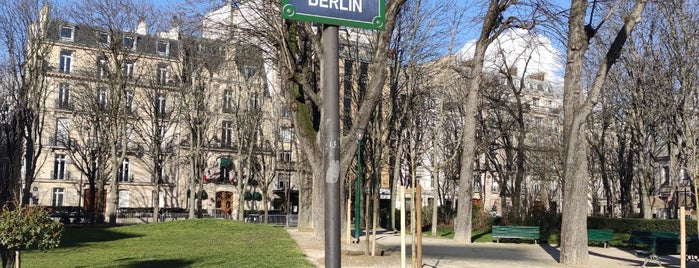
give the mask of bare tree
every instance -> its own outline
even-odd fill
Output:
[[[504,19],[505,11],[518,1],[504,0],[490,0],[483,21],[480,33],[475,45],[473,58],[469,59],[467,77],[468,85],[462,94],[464,101],[462,105],[463,116],[462,120],[465,127],[461,143],[462,149],[460,163],[459,182],[457,214],[454,230],[454,240],[463,242],[471,243],[471,222],[472,208],[471,201],[473,193],[473,172],[476,144],[476,135],[475,127],[467,127],[476,125],[476,115],[478,103],[485,53],[489,45],[505,30],[512,27],[531,27],[514,16]]]
[[[591,39],[603,24],[595,25],[586,22],[588,4],[587,0],[574,0],[571,5],[568,27],[568,39],[566,69],[564,80],[564,138],[565,152],[564,191],[563,217],[561,235],[561,263],[569,265],[584,265],[588,262],[587,247],[586,222],[587,210],[587,183],[589,179],[587,171],[587,145],[583,134],[586,127],[585,122],[592,109],[599,100],[600,93],[606,77],[612,66],[619,57],[623,47],[634,26],[639,22],[647,1],[643,0],[634,1],[634,5],[626,16],[622,25],[604,57],[600,59],[594,79],[588,83],[587,90],[584,90],[583,75],[584,57]],[[610,13],[616,11],[612,9]]]
[[[44,100],[48,98],[50,88],[46,80],[49,56],[51,49],[49,34],[51,7],[50,1],[30,0],[7,3],[0,9],[0,23],[2,34],[0,40],[3,52],[2,60],[1,79],[6,92],[4,92],[5,121],[3,125],[4,145],[9,158],[7,175],[18,178],[23,178],[22,182],[9,179],[5,179],[0,186],[0,199],[3,203],[14,200],[23,205],[29,204],[31,186],[36,176],[44,142],[41,137],[44,129],[45,107]],[[18,173],[23,165],[24,174]],[[22,156],[25,163],[19,162]]]
[[[77,135],[66,137],[60,137],[56,139],[58,145],[65,146],[74,166],[87,178],[88,190],[79,194],[83,195],[86,211],[86,220],[93,223],[105,220],[100,216],[104,210],[105,186],[113,167],[106,161],[109,157],[108,145],[105,139],[105,110],[99,97],[100,92],[94,89],[99,87],[98,77],[99,73],[95,72],[93,80],[89,80],[71,86],[72,102],[63,103],[73,110],[70,122],[79,127],[72,130]],[[82,184],[79,189],[82,191]]]
[[[153,204],[153,222],[158,222],[158,217],[160,210],[161,197],[161,190],[165,190],[164,195],[168,193],[168,186],[172,182],[168,179],[166,164],[176,159],[177,133],[180,121],[178,116],[182,114],[181,106],[178,100],[180,95],[178,91],[179,87],[175,81],[166,77],[165,70],[174,70],[174,62],[168,65],[161,63],[158,67],[157,77],[150,76],[144,88],[139,92],[140,96],[134,98],[134,92],[127,92],[125,96],[127,111],[133,113],[131,117],[133,124],[134,138],[141,142],[134,145],[139,152],[138,160],[149,174],[154,187],[152,200]]]
[[[109,149],[109,161],[113,171],[119,171],[127,152],[128,134],[132,127],[128,125],[129,114],[126,108],[126,95],[129,91],[134,92],[138,84],[143,82],[139,74],[147,68],[133,70],[135,65],[143,55],[138,52],[138,42],[142,35],[147,34],[148,28],[146,20],[154,18],[152,14],[152,6],[128,0],[109,1],[103,0],[95,0],[93,1],[84,1],[72,6],[71,14],[76,23],[97,29],[98,33],[93,33],[93,38],[100,47],[90,55],[95,63],[102,61],[103,67],[108,74],[97,90],[101,91],[105,114],[104,123],[105,128],[104,137]],[[120,176],[119,172],[112,172],[110,180],[106,209],[110,224],[115,224],[119,200],[118,193]],[[99,39],[106,35],[108,42]]]
[[[215,127],[220,119],[218,115],[222,108],[220,102],[215,101],[218,97],[218,92],[215,83],[215,75],[224,70],[225,55],[221,46],[217,45],[215,41],[206,39],[198,40],[192,36],[200,29],[187,21],[180,25],[180,69],[175,71],[179,81],[179,91],[182,108],[182,123],[185,135],[181,145],[187,149],[186,161],[190,163],[191,173],[187,183],[188,187],[187,207],[189,208],[189,218],[193,219],[196,215],[201,217],[201,198],[197,199],[203,192],[203,176],[206,171],[206,163],[210,155],[210,148],[215,146]],[[218,140],[220,144],[224,144],[222,140]],[[226,171],[230,171],[230,167],[226,167]],[[219,174],[223,176],[230,174]]]

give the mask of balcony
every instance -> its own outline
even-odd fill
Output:
[[[130,174],[125,176],[121,174],[119,174],[117,179],[118,179],[119,182],[134,182],[134,176]]]
[[[71,174],[69,171],[66,171],[61,174],[54,172],[51,173],[51,180],[70,180],[72,179]]]
[[[70,147],[76,145],[76,141],[77,140],[66,137],[51,137],[49,140],[49,144],[50,146],[63,147]]]
[[[56,109],[65,110],[73,110],[73,104],[70,102],[66,100],[56,99],[55,102],[55,107]]]

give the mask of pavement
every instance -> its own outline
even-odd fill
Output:
[[[450,239],[430,237],[426,234],[423,238],[423,262],[422,267],[504,267],[510,268],[517,267],[576,267],[559,264],[560,249],[557,245],[535,244],[525,241],[519,243],[515,242],[493,242],[465,244],[458,243]],[[400,249],[401,242],[400,233],[382,232],[377,234],[376,251],[376,256],[370,256],[371,246],[367,248],[366,237],[362,236],[359,244],[349,243],[343,239],[341,245],[341,259],[342,267],[379,267],[384,268],[401,267]],[[587,265],[578,267],[639,267],[643,264],[644,258],[636,255],[633,250],[611,247],[606,248],[591,245],[588,252],[589,260]],[[306,232],[295,229],[286,230],[306,255],[308,260],[317,267],[324,267],[324,241],[316,238],[312,232]],[[680,267],[680,255],[673,255],[660,257],[661,264],[665,267]],[[406,267],[411,267],[411,237],[406,235]],[[686,267],[699,267],[699,263],[695,261],[689,261]],[[649,262],[646,267],[659,267],[655,263]]]

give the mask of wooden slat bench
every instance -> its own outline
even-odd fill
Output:
[[[535,245],[540,238],[540,228],[537,226],[492,226],[492,234],[495,239],[496,237],[497,243],[502,238],[530,239],[534,240]]]
[[[607,248],[608,244],[612,239],[614,234],[612,230],[604,229],[588,229],[587,232],[588,242],[602,242],[604,246],[604,248]]]

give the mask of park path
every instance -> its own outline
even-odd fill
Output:
[[[423,267],[442,267],[446,268],[479,267],[513,268],[518,267],[571,267],[558,264],[560,253],[558,246],[525,243],[485,243],[459,244],[450,239],[426,237],[423,240]],[[342,249],[342,267],[360,267],[395,268],[401,267],[400,256],[400,235],[388,231],[377,235],[377,255],[383,252],[383,256],[368,256],[364,255],[365,245],[363,240],[360,244],[349,244],[343,240],[341,245]],[[633,251],[611,247],[605,248],[594,246],[589,246],[589,264],[582,267],[601,267],[605,268],[622,267],[640,267],[643,262],[643,258],[635,255]],[[310,262],[318,267],[324,267],[324,240],[315,239],[312,232],[303,232],[296,229],[287,229],[287,231],[307,257]],[[679,256],[664,256],[660,259],[664,267],[680,267]],[[410,267],[410,237],[407,237],[407,266]],[[687,266],[694,268],[699,267],[699,262],[689,262]],[[655,267],[655,263],[649,263],[647,267]]]

